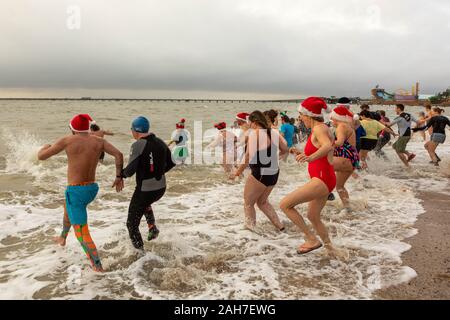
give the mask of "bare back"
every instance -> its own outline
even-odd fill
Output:
[[[68,171],[67,176],[68,180],[68,184],[77,184],[89,182],[94,182],[96,178],[96,170],[101,153],[104,151],[104,139],[94,135],[80,135],[79,134],[71,136],[65,138],[65,149],[68,159]]]
[[[339,125],[344,129],[342,129],[345,134],[345,140],[348,141],[349,144],[355,147],[356,147],[356,136],[355,131],[350,124],[346,123],[340,123]]]

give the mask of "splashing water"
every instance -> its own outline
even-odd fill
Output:
[[[55,247],[50,238],[61,231],[63,193],[65,181],[66,160],[64,154],[43,162],[37,162],[36,155],[41,145],[64,134],[63,129],[54,128],[44,134],[35,129],[17,136],[10,133],[18,130],[3,131],[2,137],[6,145],[6,167],[3,175],[31,176],[33,189],[25,192],[0,192],[0,298],[56,298],[87,299],[96,298],[181,299],[244,299],[355,298],[370,299],[377,288],[409,280],[416,275],[414,270],[402,264],[401,253],[411,248],[403,240],[418,231],[413,228],[417,217],[424,212],[415,192],[421,189],[441,191],[446,188],[450,169],[446,158],[440,168],[430,167],[421,142],[413,141],[409,147],[418,154],[411,171],[405,171],[390,148],[385,148],[390,161],[382,161],[372,156],[368,172],[360,174],[360,179],[350,179],[347,186],[351,196],[351,210],[343,210],[340,201],[327,203],[322,215],[333,241],[341,253],[343,259],[331,259],[321,250],[300,258],[295,251],[303,239],[296,227],[280,214],[286,226],[286,233],[278,233],[262,214],[258,212],[257,234],[243,229],[243,183],[230,184],[219,168],[212,166],[187,166],[174,169],[168,176],[169,186],[166,196],[153,207],[161,234],[157,240],[146,243],[146,250],[143,254],[132,249],[125,223],[134,183],[127,179],[125,192],[117,195],[110,187],[115,174],[113,161],[107,158],[104,165],[99,165],[97,175],[101,188],[98,198],[89,208],[90,230],[107,273],[98,276],[91,271],[76,239],[70,234],[66,248]],[[81,110],[92,114],[100,124],[119,133],[110,140],[128,155],[130,136],[119,130],[129,127],[129,109],[108,104],[92,103]],[[186,118],[215,122],[202,105],[171,109],[164,105],[152,105],[152,121],[159,136],[169,137],[172,128],[165,129],[168,118],[178,119],[181,111]],[[306,168],[291,161],[282,164],[280,181],[270,198],[275,208],[283,197],[308,181]],[[69,112],[79,111],[79,105],[64,105],[65,113],[53,111],[57,106],[41,108],[51,124],[63,122]],[[221,118],[233,120],[233,114],[267,106],[238,104],[221,113]],[[133,107],[136,113],[146,114],[149,105],[136,103]],[[33,114],[16,106],[24,121]],[[448,144],[437,149],[443,154],[450,154]],[[301,214],[306,217],[306,204],[298,207]],[[147,236],[144,221],[140,231]]]

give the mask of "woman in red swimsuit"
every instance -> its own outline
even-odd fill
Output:
[[[303,153],[295,149],[291,149],[291,152],[297,155],[296,160],[301,163],[308,162],[308,170],[311,180],[305,185],[299,188],[285,197],[280,203],[280,207],[291,221],[301,229],[305,235],[305,243],[300,246],[297,250],[298,254],[304,254],[320,248],[324,245],[330,253],[334,252],[327,230],[320,217],[321,212],[327,201],[329,193],[332,192],[336,185],[336,176],[332,165],[334,148],[332,135],[328,126],[324,124],[322,113],[323,110],[330,111],[323,99],[316,97],[310,97],[303,102],[299,109],[301,119],[312,132],[307,142]],[[309,202],[308,212],[307,216],[316,232],[321,237],[322,243],[307,225],[295,207],[299,204]]]

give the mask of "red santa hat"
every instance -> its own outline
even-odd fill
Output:
[[[244,112],[242,113],[237,114],[236,119],[237,120],[247,122],[249,117],[249,114]]]
[[[90,130],[90,125],[93,121],[93,119],[87,114],[80,114],[73,117],[69,125],[72,131],[80,133],[87,132],[91,131]]]
[[[225,130],[227,125],[226,124],[225,122],[221,122],[214,125],[214,127],[220,131]]]
[[[354,117],[353,113],[344,106],[337,106],[332,112],[330,116],[330,118],[338,121],[347,122],[352,122]]]
[[[326,102],[321,98],[317,97],[309,97],[302,102],[298,109],[299,112],[305,115],[312,117],[322,117],[322,111],[324,110],[328,113],[332,111],[331,107],[327,106]]]
[[[176,124],[176,128],[179,129],[183,129],[185,128],[185,124],[186,120],[184,119],[185,118],[181,119],[179,123]]]

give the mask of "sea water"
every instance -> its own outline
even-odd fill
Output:
[[[109,298],[166,299],[371,299],[377,289],[404,282],[416,276],[415,271],[401,262],[401,254],[411,248],[404,240],[415,234],[414,222],[424,210],[417,195],[421,190],[436,191],[446,190],[449,176],[449,142],[437,149],[444,161],[439,168],[431,166],[421,138],[415,135],[408,149],[418,154],[409,171],[404,168],[390,146],[385,147],[389,161],[384,161],[371,154],[368,171],[361,173],[359,179],[350,178],[347,184],[351,197],[351,211],[344,210],[339,200],[326,204],[321,217],[329,229],[331,238],[342,254],[341,259],[330,259],[322,249],[301,257],[296,254],[296,249],[303,241],[301,233],[277,208],[281,198],[308,181],[307,167],[292,160],[281,164],[280,180],[270,199],[286,226],[286,232],[279,233],[262,213],[258,212],[256,232],[243,229],[243,181],[229,182],[218,165],[194,164],[175,168],[168,175],[168,189],[165,197],[153,206],[158,226],[161,231],[159,238],[145,244],[145,253],[136,251],[131,245],[126,227],[128,204],[135,186],[134,179],[127,179],[124,193],[117,194],[111,187],[115,174],[114,160],[107,156],[104,164],[99,164],[97,178],[100,188],[99,195],[89,208],[90,230],[107,273],[97,274],[90,270],[88,261],[74,235],[70,234],[65,248],[57,247],[51,239],[61,232],[67,164],[64,153],[44,162],[39,162],[35,154],[44,143],[52,143],[59,137],[69,134],[68,123],[72,116],[79,113],[89,113],[101,127],[113,131],[116,135],[106,138],[127,156],[133,141],[129,131],[131,119],[141,114],[150,118],[152,131],[164,140],[169,140],[176,123],[186,117],[188,130],[192,130],[194,121],[202,121],[204,130],[212,128],[214,123],[225,121],[231,125],[237,113],[274,108],[288,111],[291,117],[297,117],[296,106],[262,103],[208,103],[103,102],[87,101],[1,101],[0,107],[0,299],[105,299]],[[307,205],[302,205],[297,208],[306,217]],[[146,237],[146,222],[142,220],[141,231]],[[389,117],[393,117],[392,107],[386,107]],[[408,108],[415,115],[421,108]]]

